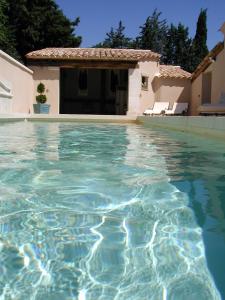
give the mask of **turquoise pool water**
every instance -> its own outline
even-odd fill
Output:
[[[128,125],[53,123],[22,123],[0,124],[0,299],[93,300],[167,300],[200,300],[225,299],[225,263],[224,259],[225,247],[225,144],[185,134],[150,129],[137,125]]]

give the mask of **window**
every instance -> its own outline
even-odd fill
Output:
[[[142,86],[142,90],[148,90],[148,77],[146,76],[142,76],[142,84],[141,82]]]

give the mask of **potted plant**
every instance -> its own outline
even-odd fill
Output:
[[[38,95],[36,97],[36,104],[33,104],[34,112],[35,113],[44,114],[48,114],[49,112],[50,105],[48,104],[46,104],[47,98],[48,97],[44,94],[45,92],[45,86],[44,84],[40,82],[37,87],[37,91]]]

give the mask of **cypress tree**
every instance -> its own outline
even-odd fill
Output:
[[[191,59],[192,61],[191,66],[191,70],[194,71],[208,53],[207,40],[207,9],[201,9],[198,19],[197,23],[197,27],[195,36],[193,40],[191,54]]]
[[[28,52],[48,47],[76,47],[80,45],[81,41],[81,37],[75,35],[74,30],[79,22],[79,18],[73,21],[71,21],[66,17],[53,0],[8,0],[9,4],[9,10],[8,14],[10,25],[11,25],[17,40],[17,49],[19,53],[23,58]]]

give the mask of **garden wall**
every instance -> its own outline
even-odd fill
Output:
[[[32,104],[34,87],[33,78],[33,72],[22,64],[17,61],[8,55],[4,52],[0,50],[0,114],[19,113],[28,113],[32,112]]]

